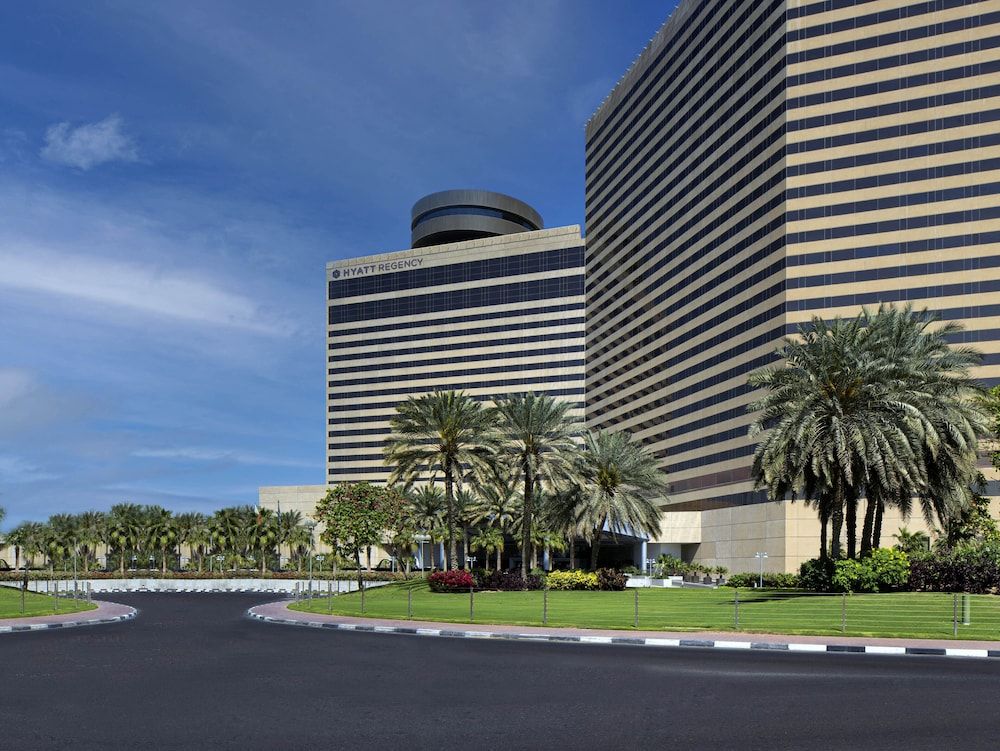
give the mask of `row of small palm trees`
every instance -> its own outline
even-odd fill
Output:
[[[884,306],[873,314],[866,311],[854,318],[825,321],[817,318],[781,347],[782,365],[753,374],[750,384],[767,392],[750,407],[757,415],[751,434],[761,436],[751,471],[758,487],[766,489],[771,499],[799,498],[816,508],[821,525],[820,558],[841,556],[841,532],[846,532],[846,556],[864,555],[880,545],[884,511],[895,506],[906,519],[916,502],[929,525],[945,528],[968,509],[976,494],[979,440],[991,434],[990,401],[982,388],[970,375],[970,369],[981,362],[981,355],[972,348],[949,344],[959,337],[960,325],[939,323],[928,313]]]
[[[532,393],[505,396],[488,405],[461,392],[447,391],[410,398],[398,406],[385,447],[385,463],[393,469],[389,479],[409,493],[411,523],[397,534],[393,544],[402,549],[413,547],[413,533],[419,531],[448,543],[448,568],[458,568],[457,531],[461,531],[466,551],[470,545],[490,554],[502,551],[505,535],[516,535],[520,541],[522,577],[537,563],[537,549],[573,551],[578,538],[590,544],[592,569],[596,567],[604,532],[641,536],[658,534],[667,480],[654,455],[625,432],[588,431],[570,414],[571,403]]]
[[[158,565],[163,573],[179,563],[183,545],[200,572],[212,566],[211,558],[223,556],[222,565],[232,568],[251,568],[258,563],[263,574],[269,564],[274,565],[283,549],[300,566],[313,546],[312,525],[295,510],[278,514],[270,510],[244,506],[223,508],[211,515],[195,512],[175,514],[161,506],[123,503],[114,506],[107,512],[89,511],[78,514],[55,514],[45,522],[24,522],[5,535],[5,543],[14,547],[16,568],[24,561],[30,568],[39,556],[51,568],[66,568],[74,563],[83,570],[92,570],[98,567],[98,556],[103,547],[108,566],[116,565],[123,575],[126,568]]]

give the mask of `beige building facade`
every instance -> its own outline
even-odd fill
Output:
[[[817,552],[819,524],[804,504],[768,503],[748,478],[755,442],[748,434],[748,373],[775,363],[778,342],[814,316],[854,315],[864,306],[909,302],[966,326],[958,342],[975,346],[985,355],[976,375],[989,385],[1000,382],[1000,59],[1000,1],[968,2],[757,0],[684,1],[653,39],[587,124],[587,421],[593,427],[631,430],[660,455],[672,481],[667,513],[700,513],[700,525],[684,548],[688,558],[738,571],[755,570],[757,552],[766,552],[772,570],[792,570]],[[884,544],[901,525],[921,530],[922,520],[885,519]]]

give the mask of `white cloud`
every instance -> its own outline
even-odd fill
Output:
[[[36,385],[31,377],[26,371],[10,368],[0,368],[0,408],[6,408],[36,389]]]
[[[103,120],[73,128],[68,121],[49,126],[45,135],[45,143],[40,156],[49,161],[87,170],[100,164],[115,161],[135,162],[138,158],[138,151],[136,145],[123,131],[121,118],[117,115],[111,115]]]
[[[0,455],[0,482],[12,483],[17,482],[33,482],[56,479],[57,475],[46,472],[16,456]]]
[[[317,463],[298,460],[282,459],[244,452],[200,447],[179,447],[160,449],[141,449],[131,452],[133,456],[141,458],[205,462],[227,462],[248,465],[315,468]]]
[[[103,305],[200,324],[233,327],[271,334],[287,333],[287,327],[265,317],[254,300],[227,290],[209,279],[190,272],[168,272],[151,265],[54,253],[35,246],[23,245],[14,248],[0,248],[0,286],[34,292],[80,299]]]

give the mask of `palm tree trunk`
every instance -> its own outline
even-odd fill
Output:
[[[469,567],[468,560],[469,562],[469,541],[468,528],[463,526],[463,554],[465,562],[465,568],[468,569]]]
[[[522,544],[521,548],[522,558],[522,581],[527,581],[529,570],[531,543],[531,534],[533,503],[534,477],[528,457],[524,456],[522,463],[522,469],[524,476],[524,492],[522,524]]]
[[[597,567],[599,551],[601,542],[601,534],[605,525],[607,517],[605,515],[601,520],[599,525],[594,531],[591,548],[590,571],[596,571]]]
[[[569,562],[570,570],[574,570],[576,567],[575,544],[575,535],[572,533],[570,533],[569,538]]]
[[[869,498],[866,504],[866,509],[864,517],[860,552],[862,557],[868,556],[872,549],[872,540],[875,512],[876,507],[880,504],[875,499]]]
[[[820,511],[820,518],[821,529],[820,542],[820,548],[819,559],[824,562],[827,558],[827,543],[828,533],[829,515],[824,511]]]
[[[449,457],[445,463],[445,488],[447,511],[447,529],[449,553],[449,557],[447,570],[458,569],[457,552],[455,542],[454,517],[454,488],[453,467]]]
[[[831,545],[830,544],[831,557],[835,559],[839,558],[841,554],[841,535],[844,519],[842,507],[838,506],[833,509],[832,516]]]
[[[880,547],[884,508],[884,504],[880,501],[875,508],[875,517],[873,526],[872,541],[872,545],[873,549],[877,549]]]
[[[496,570],[499,572],[501,568],[501,564],[502,546],[499,546],[496,551]]]
[[[847,499],[845,511],[845,520],[847,540],[847,556],[850,560],[856,558],[857,552],[857,507],[858,503],[857,499],[851,497]]]

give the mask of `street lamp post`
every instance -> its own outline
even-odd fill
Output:
[[[310,521],[305,524],[309,530],[310,538],[309,571],[309,585],[308,583],[309,596],[311,597],[313,586],[313,565],[314,537],[313,537],[316,524]]]
[[[477,559],[477,556],[468,556],[466,560],[467,562],[467,569],[472,569]]]
[[[656,559],[650,558],[646,558],[645,562],[647,566],[647,571],[649,576],[652,577],[653,569]]]
[[[763,587],[763,574],[764,560],[768,558],[767,552],[760,551],[755,553],[755,558],[757,558],[759,562],[759,582],[758,587],[761,588]]]
[[[223,573],[223,569],[224,555],[220,554],[215,556],[215,559],[218,564],[220,568],[220,574]]]

